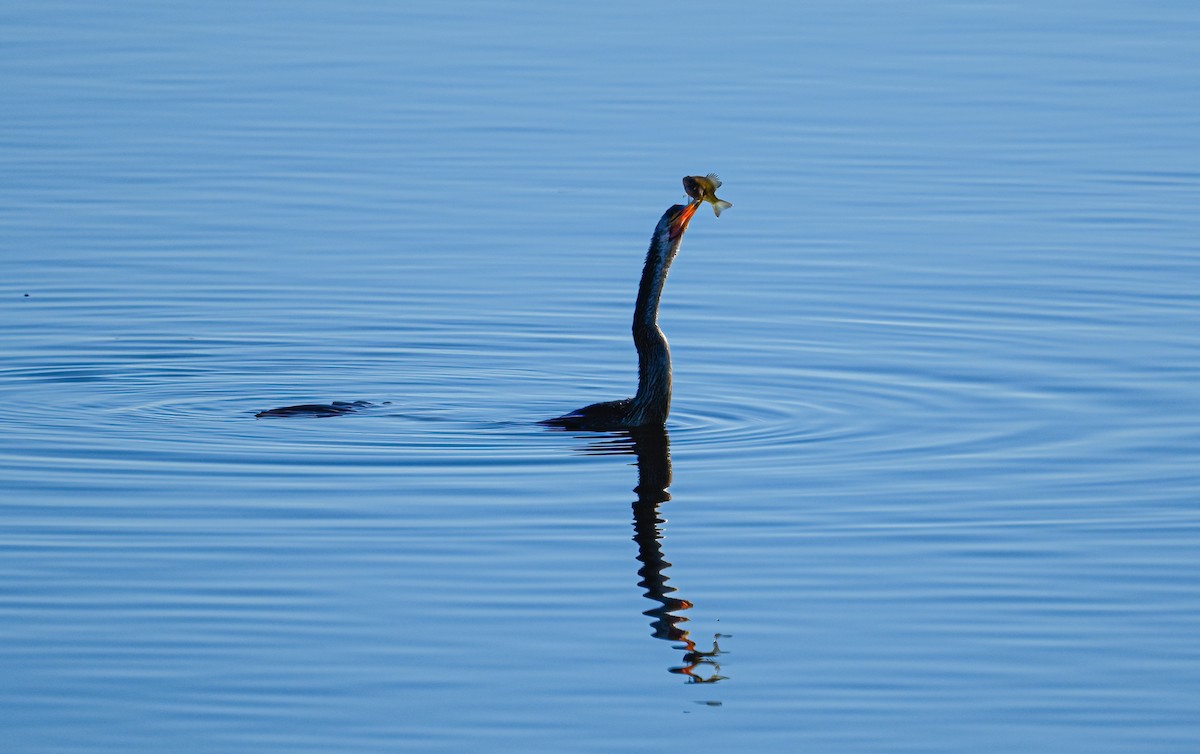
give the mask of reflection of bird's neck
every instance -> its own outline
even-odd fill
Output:
[[[659,604],[643,613],[652,619],[651,625],[654,637],[682,644],[684,665],[670,668],[670,672],[688,677],[688,683],[714,683],[724,679],[716,659],[720,652],[715,640],[712,651],[698,650],[685,627],[689,620],[683,613],[693,607],[693,603],[671,595],[677,591],[670,585],[666,572],[672,564],[665,560],[662,545],[663,532],[661,526],[665,521],[660,515],[659,506],[671,498],[667,490],[672,476],[668,435],[664,427],[642,427],[631,432],[637,458],[638,474],[637,499],[633,504],[634,538],[638,546],[638,560],[642,565],[638,572],[645,597]],[[713,671],[706,678],[703,674],[702,666]]]
[[[663,423],[669,414],[671,393],[671,364],[668,343],[657,322],[657,317],[663,288],[669,267],[678,250],[682,235],[672,240],[666,229],[660,229],[653,238],[646,257],[634,313],[632,329],[634,343],[639,356],[639,377],[637,393],[633,399],[632,411],[640,419],[639,424]]]
[[[634,539],[638,545],[638,560],[643,564],[638,573],[642,580],[638,583],[645,591],[645,597],[660,604],[644,613],[654,619],[652,625],[656,637],[673,641],[684,641],[689,651],[695,646],[688,637],[688,632],[680,626],[689,620],[678,613],[693,607],[690,602],[670,596],[676,589],[668,585],[667,569],[672,565],[665,560],[661,544],[662,533],[660,526],[664,521],[660,516],[659,505],[671,499],[667,489],[671,482],[671,464],[669,452],[669,439],[664,427],[638,429],[632,434],[638,469],[637,501],[633,503]]]

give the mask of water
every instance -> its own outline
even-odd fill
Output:
[[[18,752],[637,751],[679,746],[708,751],[935,752],[1195,752],[1200,701],[1200,429],[1200,261],[1200,13],[1189,3],[816,3],[569,6],[549,3],[319,4],[13,3],[2,11],[0,140],[0,479],[0,706],[6,746]],[[717,220],[702,208],[670,275],[661,320],[675,355],[675,402],[665,438],[552,432],[535,421],[633,390],[629,313],[648,234],[688,173],[720,172],[734,208]],[[373,402],[359,414],[320,420],[254,420],[259,409],[332,399]]]

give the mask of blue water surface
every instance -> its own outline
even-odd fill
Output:
[[[1194,752],[1200,749],[1200,213],[1200,9],[1190,2],[1074,2],[554,3],[82,2],[14,1],[0,9],[0,406],[0,707],[5,749],[17,752],[773,751],[786,752]],[[733,209],[694,218],[667,284],[661,318],[675,357],[675,399],[666,432],[632,435],[550,431],[536,421],[635,389],[629,318],[646,243],[661,212],[683,198],[680,177],[713,171]],[[336,400],[372,403],[346,417],[257,420],[261,409]]]

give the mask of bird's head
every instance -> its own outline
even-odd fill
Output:
[[[697,200],[686,205],[674,205],[665,212],[659,224],[660,229],[665,231],[671,244],[679,241],[702,201]]]

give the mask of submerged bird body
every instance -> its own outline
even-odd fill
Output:
[[[632,333],[639,360],[639,377],[637,394],[631,398],[593,404],[556,418],[543,421],[542,424],[570,429],[599,430],[612,430],[664,424],[669,413],[671,393],[671,365],[668,343],[656,321],[663,288],[669,267],[677,253],[685,230],[700,203],[696,201],[686,205],[674,205],[664,213],[653,234],[643,269],[633,318]]]
[[[684,189],[688,196],[697,201],[706,201],[711,204],[715,215],[719,217],[722,211],[733,206],[731,203],[717,198],[714,192],[723,184],[714,172],[704,176],[688,176],[683,178]]]
[[[330,404],[308,404],[289,406],[262,411],[255,414],[255,418],[289,417],[302,416],[320,418],[345,415],[370,406],[368,401],[335,401]]]

